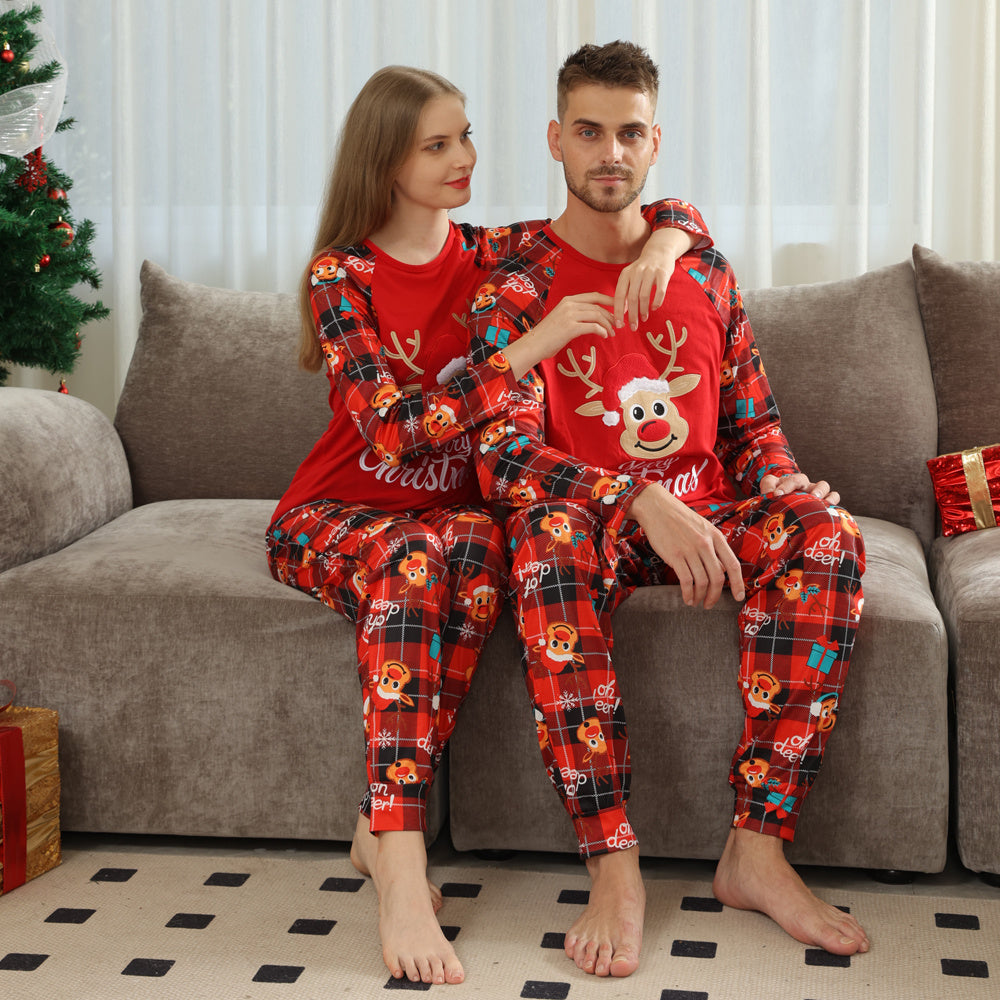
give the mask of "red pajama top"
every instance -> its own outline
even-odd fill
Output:
[[[730,500],[735,496],[730,477],[752,490],[762,475],[797,472],[731,267],[712,247],[692,250],[678,260],[664,303],[635,333],[626,327],[610,338],[581,336],[535,369],[539,392],[523,401],[508,417],[485,428],[480,451],[480,479],[484,495],[516,506],[557,497],[583,503],[617,527],[637,493],[655,481],[693,508]],[[612,291],[623,266],[592,261],[565,244],[547,227],[488,279],[495,288],[495,308],[473,320],[473,359],[519,338],[565,296],[586,290]]]
[[[274,519],[297,506],[323,499],[365,504],[392,512],[417,511],[482,500],[471,460],[480,427],[524,404],[531,391],[514,379],[501,352],[494,346],[474,364],[469,357],[469,326],[475,316],[493,305],[485,278],[505,259],[527,244],[542,224],[535,221],[492,230],[453,223],[441,253],[428,264],[408,266],[369,244],[326,251],[313,260],[312,312],[326,361],[332,417],[328,427],[299,468],[276,509]],[[644,209],[644,216],[655,226],[681,228],[709,239],[699,214],[683,202],[662,201]]]

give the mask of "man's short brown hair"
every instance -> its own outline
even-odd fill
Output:
[[[618,40],[603,45],[585,44],[565,60],[559,72],[557,80],[557,111],[560,122],[564,116],[570,91],[577,86],[587,84],[597,84],[609,87],[624,87],[646,93],[655,109],[658,92],[658,69],[645,50],[632,42]]]

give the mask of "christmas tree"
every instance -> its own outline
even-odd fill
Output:
[[[91,220],[75,223],[67,196],[73,182],[43,155],[42,144],[52,133],[72,127],[73,119],[60,120],[65,77],[59,60],[45,58],[57,51],[44,26],[32,31],[42,18],[41,8],[8,1],[0,3],[0,386],[10,377],[6,362],[44,368],[54,374],[71,372],[80,353],[80,328],[87,322],[107,316],[109,311],[101,302],[85,303],[71,293],[80,282],[98,289],[101,281],[90,250],[95,231]]]

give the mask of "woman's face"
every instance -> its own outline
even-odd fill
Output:
[[[397,209],[409,205],[433,209],[448,209],[465,205],[471,196],[470,179],[477,157],[471,138],[471,130],[462,101],[455,95],[444,95],[432,99],[425,105],[418,123],[414,146],[397,175],[393,187],[394,202]]]

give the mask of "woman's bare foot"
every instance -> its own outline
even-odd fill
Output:
[[[426,854],[422,833],[418,831],[386,831],[375,838],[365,831],[376,843],[376,852],[371,852],[367,843],[356,834],[351,853],[352,861],[359,871],[372,877],[379,901],[379,931],[383,949],[383,959],[393,978],[439,984],[464,982],[464,969],[437,922],[426,875]]]
[[[744,829],[733,829],[730,834],[713,881],[714,895],[724,904],[735,908],[759,911],[770,917],[795,939],[809,945],[814,945],[834,954],[847,955],[867,952],[871,946],[866,933],[854,917],[819,899],[811,892],[785,858],[781,839]]]
[[[582,971],[600,976],[626,977],[634,972],[639,963],[644,917],[645,893],[639,868],[638,847],[593,857],[586,862],[592,881],[588,906],[566,934],[564,947],[566,953]]]
[[[350,858],[355,868],[363,875],[371,877],[377,856],[379,838],[370,832],[368,819],[360,813],[350,852]],[[443,897],[440,888],[428,879],[427,884],[430,893],[432,906],[435,913],[439,911],[443,904]]]

